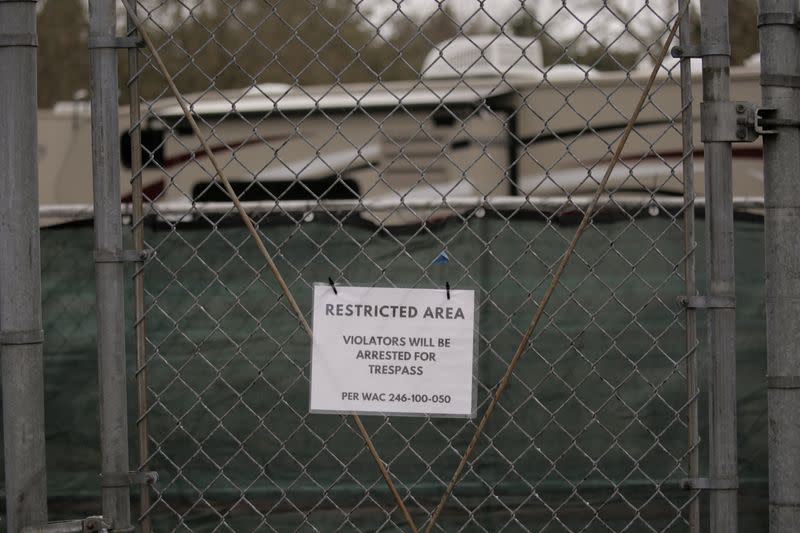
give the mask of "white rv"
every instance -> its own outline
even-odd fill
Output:
[[[504,35],[462,37],[436,46],[425,61],[420,80],[308,87],[274,84],[185,96],[205,137],[242,200],[265,203],[300,201],[358,201],[360,216],[378,224],[404,224],[449,215],[454,210],[433,207],[445,203],[468,205],[470,199],[570,197],[592,193],[605,171],[613,149],[649,75],[649,71],[600,72],[576,65],[544,68],[538,42]],[[146,201],[186,211],[199,202],[227,202],[227,196],[175,100],[166,98],[143,110],[143,184]],[[683,194],[678,66],[671,73],[664,66],[609,184],[611,192],[648,197]],[[91,200],[88,106],[84,103],[40,113],[40,196],[42,203],[85,203]],[[763,196],[760,145],[736,146],[734,194],[742,196]],[[760,101],[758,68],[746,67],[731,69],[733,100]],[[693,75],[696,190],[702,196],[703,170],[699,126],[700,68]],[[129,136],[122,132],[123,201],[131,201]],[[124,108],[120,116],[121,128],[129,124]]]

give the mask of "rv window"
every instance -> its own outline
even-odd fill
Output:
[[[453,126],[456,122],[456,118],[451,112],[447,111],[442,112],[438,112],[434,115],[433,119],[434,123],[437,127],[449,126]]]
[[[322,179],[298,181],[231,181],[231,186],[241,201],[307,200],[315,200],[358,199],[360,195],[357,182],[349,178],[342,178],[331,177]],[[208,181],[200,183],[196,183],[192,190],[192,198],[199,202],[228,202],[229,198],[221,185],[211,185]]]
[[[164,164],[164,132],[161,130],[155,130],[143,129],[141,132],[141,160],[144,167],[154,163],[163,166]],[[120,156],[122,164],[126,168],[131,168],[132,162],[132,152],[130,131],[126,131],[120,138]]]

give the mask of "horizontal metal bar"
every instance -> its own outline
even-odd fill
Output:
[[[800,376],[767,376],[767,389],[800,389]]]
[[[87,43],[89,49],[115,49],[138,48],[143,45],[142,41],[135,37],[89,36]]]
[[[707,45],[703,46],[699,45],[683,46],[676,46],[671,49],[671,56],[674,58],[700,58],[715,55],[730,56],[730,48],[728,45],[719,45]]]
[[[775,133],[773,128],[784,127],[800,127],[800,120],[794,119],[789,119],[772,118],[768,119],[760,120],[761,127],[769,131],[765,131],[765,133]]]
[[[44,343],[44,334],[43,330],[39,329],[37,330],[0,331],[0,345],[31,345]]]
[[[589,196],[564,197],[532,197],[500,196],[491,198],[475,197],[466,197],[443,200],[427,200],[409,199],[402,202],[395,200],[328,200],[324,201],[306,200],[241,202],[246,211],[266,212],[277,211],[288,213],[318,212],[322,210],[357,212],[388,210],[400,207],[415,209],[445,208],[464,209],[480,207],[499,210],[517,209],[523,211],[550,211],[560,208],[586,208],[592,200]],[[146,212],[151,215],[176,216],[192,214],[223,214],[231,212],[234,208],[230,202],[199,202],[192,204],[181,202],[165,202],[145,205]],[[653,204],[669,209],[679,209],[685,206],[684,197],[672,196],[659,197],[654,202],[650,195],[614,198],[613,203],[607,196],[599,202],[601,207],[609,204],[625,209],[639,209]],[[40,219],[91,219],[94,213],[93,206],[88,204],[40,205],[39,213]],[[764,199],[760,196],[743,196],[732,199],[734,207],[740,209],[764,209]],[[132,216],[132,207],[128,204],[122,204],[121,215]],[[694,200],[694,207],[705,208],[705,198],[699,197]]]
[[[99,533],[107,528],[102,516],[92,516],[85,519],[70,520],[54,522],[35,526],[29,526],[22,529],[20,533]]]
[[[37,526],[29,526],[22,529],[20,533],[83,533],[84,529],[84,520],[68,520],[66,521],[55,522]]]
[[[736,302],[735,297],[729,296],[713,296],[696,295],[692,296],[679,296],[677,301],[685,306],[685,307],[695,309],[705,309],[736,308]]]
[[[157,483],[158,477],[157,472],[143,471],[131,471],[133,472],[111,473],[105,473],[101,475],[101,486],[109,488],[112,487],[122,487],[135,485],[152,484]]]
[[[137,262],[142,262],[147,260],[151,254],[146,250],[142,251],[132,250],[115,251],[111,250],[96,250],[94,253],[94,263],[114,263]]]
[[[693,479],[684,479],[681,483],[681,487],[686,490],[737,490],[739,487],[739,483],[738,478],[720,478],[716,479],[710,478],[697,478]]]
[[[37,35],[34,33],[0,33],[0,48],[15,47],[37,47],[38,45]]]

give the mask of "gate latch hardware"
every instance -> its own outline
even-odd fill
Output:
[[[732,478],[697,478],[683,479],[681,482],[681,488],[685,490],[736,490],[740,487],[737,476]]]
[[[102,516],[95,516],[87,518],[83,522],[83,533],[99,533],[107,530],[107,526],[104,522]]]
[[[776,133],[773,126],[778,125],[775,119],[776,110],[768,108],[757,108],[753,103],[737,101],[738,102],[701,102],[701,137],[703,142],[753,142],[758,136]]]
[[[736,307],[735,297],[729,296],[708,296],[697,295],[693,296],[678,296],[678,302],[688,308],[695,309],[721,309],[728,308],[732,309]]]

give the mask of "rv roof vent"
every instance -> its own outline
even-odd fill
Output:
[[[87,101],[59,101],[61,102],[56,102],[53,108],[53,114],[57,116],[90,116],[91,112],[91,104]]]
[[[422,77],[427,78],[448,78],[466,76],[496,77],[512,75],[541,77],[543,60],[541,44],[536,40],[514,36],[489,34],[483,35],[461,36],[438,44],[427,54],[422,69]]]

